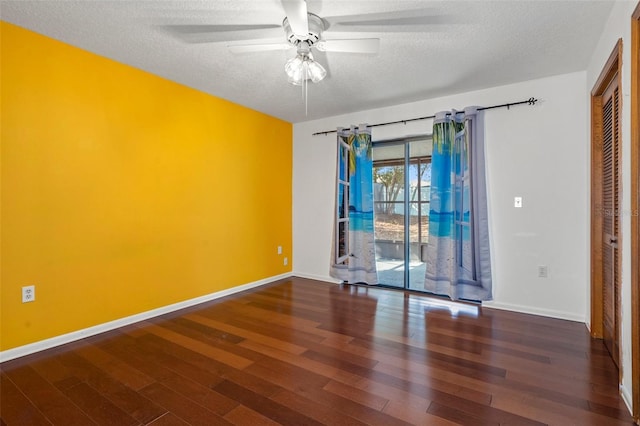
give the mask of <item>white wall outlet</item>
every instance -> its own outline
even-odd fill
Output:
[[[277,246],[277,254],[280,255],[282,254],[282,246]]]
[[[22,287],[22,303],[26,303],[35,301],[35,285],[29,285],[31,286],[26,286]]]
[[[543,278],[547,278],[548,276],[548,267],[545,265],[542,265],[538,266],[538,277]]]
[[[288,264],[288,258],[286,257],[284,257],[283,263],[286,267]]]
[[[514,198],[514,207],[517,208],[522,208],[522,197],[518,197],[520,196]]]

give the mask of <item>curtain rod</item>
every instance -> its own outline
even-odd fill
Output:
[[[535,105],[538,99],[532,97],[527,100],[516,102],[508,103],[486,107],[481,107],[477,109],[478,111],[482,110],[486,110],[506,107],[508,109],[512,106],[520,105],[522,104]],[[405,124],[409,122],[435,118],[435,115],[421,117],[408,119],[374,124],[369,125],[369,127],[376,127],[403,123],[401,124]],[[326,135],[332,133],[336,133],[338,130],[327,130],[329,131],[324,131],[313,133],[312,136],[322,135]],[[458,113],[463,113],[463,111],[459,111]],[[447,115],[451,115],[451,113],[447,113]]]

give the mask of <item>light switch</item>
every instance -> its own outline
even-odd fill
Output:
[[[517,208],[522,208],[522,197],[515,197],[514,200],[514,207]]]

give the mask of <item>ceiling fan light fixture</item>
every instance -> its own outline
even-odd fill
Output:
[[[308,64],[308,75],[312,82],[316,83],[322,80],[326,77],[327,72],[324,67],[315,61],[311,60]]]
[[[324,79],[327,73],[323,66],[318,63],[319,62],[314,61],[310,54],[299,54],[285,63],[285,71],[289,78],[288,79],[289,83],[296,85],[302,85],[307,80],[311,80],[314,84]]]
[[[293,69],[288,75],[288,82],[294,85],[298,85],[299,86],[303,84],[307,79],[306,77],[307,69],[306,65],[301,64],[299,68]]]
[[[297,56],[293,58],[288,60],[285,64],[285,70],[286,74],[290,77],[293,77],[296,73],[296,72],[302,68],[303,64],[303,60],[301,55],[295,55]]]

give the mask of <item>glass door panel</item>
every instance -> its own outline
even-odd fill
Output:
[[[428,226],[430,191],[431,161],[429,147],[426,141],[416,141],[410,143],[408,148],[409,164],[409,184],[411,196],[409,202],[410,206],[409,213],[410,217],[409,250],[410,254],[408,263],[409,277],[407,288],[418,290],[424,290],[424,285],[426,266],[424,261],[428,239]]]
[[[404,248],[405,238],[404,212],[405,208],[404,173],[404,163],[402,159],[382,162],[378,164],[374,163],[374,223],[375,237],[376,263],[378,274],[378,280],[381,284],[404,288],[405,274]]]

